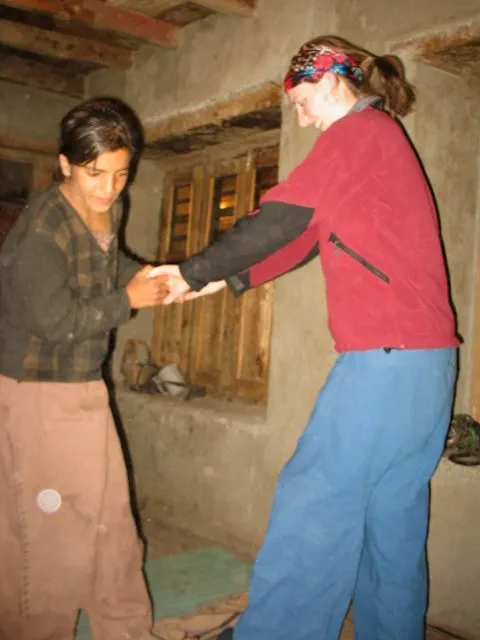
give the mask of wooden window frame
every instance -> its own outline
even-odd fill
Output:
[[[225,397],[266,402],[268,390],[274,284],[268,283],[236,298],[228,289],[183,305],[178,304],[157,308],[154,326],[153,355],[158,364],[177,363],[188,380],[193,384],[205,387],[211,393]],[[187,256],[194,254],[210,243],[213,219],[213,202],[216,180],[223,176],[236,175],[236,200],[234,210],[236,220],[254,208],[257,170],[269,166],[278,167],[278,145],[264,149],[251,150],[238,156],[203,164],[188,171],[173,171],[166,174],[161,219],[158,259],[164,262],[178,262],[183,258],[171,252],[175,185],[191,181],[192,189],[188,223]]]

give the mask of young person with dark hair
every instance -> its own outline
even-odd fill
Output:
[[[393,56],[377,56],[337,37],[322,37],[305,44],[293,58],[285,80],[285,90],[296,110],[300,127],[315,126],[321,133],[307,157],[287,178],[264,195],[259,210],[241,220],[211,245],[178,266],[161,266],[155,272],[169,275],[170,293],[165,303],[210,294],[228,285],[237,295],[292,270],[319,254],[325,278],[330,329],[339,353],[294,454],[280,474],[268,530],[253,571],[248,606],[235,628],[220,635],[221,640],[337,640],[349,605],[353,603],[356,640],[423,640],[427,599],[427,575],[425,551],[428,522],[429,482],[442,453],[452,407],[458,346],[434,201],[418,159],[396,117],[408,114],[415,99],[414,91],[405,78],[401,62]]]
[[[0,256],[0,640],[72,640],[79,608],[86,609],[95,640],[145,640],[153,638],[150,603],[142,571],[142,552],[131,510],[125,464],[110,410],[107,390],[102,378],[102,367],[107,356],[109,332],[129,320],[132,310],[158,305],[166,291],[161,279],[147,278],[152,266],[143,267],[118,249],[118,233],[122,214],[119,198],[142,152],[142,128],[134,112],[120,100],[100,97],[78,105],[63,118],[60,129],[58,182],[31,200],[7,237]]]

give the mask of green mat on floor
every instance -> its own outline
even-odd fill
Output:
[[[185,553],[154,559],[147,562],[146,571],[150,591],[153,601],[155,619],[184,615],[193,612],[201,605],[242,591],[247,587],[251,569],[251,565],[220,549],[208,548]],[[77,629],[76,640],[92,640],[87,617],[83,612],[80,616]]]

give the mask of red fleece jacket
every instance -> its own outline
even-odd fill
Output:
[[[314,208],[311,224],[299,237],[249,270],[250,285],[255,286],[287,272],[302,260],[308,251],[318,243],[325,278],[330,330],[339,352],[388,347],[416,349],[458,347],[453,311],[450,304],[445,264],[441,246],[436,210],[427,181],[414,151],[399,124],[386,114],[372,107],[340,119],[318,138],[308,157],[285,180],[265,194],[263,202],[281,202]]]

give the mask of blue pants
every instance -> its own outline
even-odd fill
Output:
[[[339,356],[319,396],[308,425],[300,439],[295,452],[280,475],[266,539],[255,563],[249,594],[249,605],[234,631],[234,640],[337,640],[349,605],[353,602],[356,640],[423,640],[427,597],[426,543],[429,505],[429,481],[441,456],[451,413],[456,372],[456,349],[390,351],[379,350],[350,353]]]

